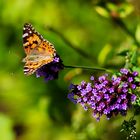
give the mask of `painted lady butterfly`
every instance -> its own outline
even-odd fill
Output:
[[[23,60],[23,62],[25,62],[24,70],[24,74],[29,75],[33,74],[35,71],[44,65],[49,63],[53,61],[56,54],[56,51],[54,47],[50,42],[46,40],[35,30],[31,24],[27,23],[26,22],[23,28],[23,45],[26,55],[26,56]]]

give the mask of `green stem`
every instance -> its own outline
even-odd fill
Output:
[[[139,46],[140,48],[140,45],[136,38],[134,33],[128,29],[128,28],[125,24],[121,19],[122,18],[113,18],[114,22],[119,26],[121,26],[119,27],[123,29],[121,30],[124,30],[134,41],[138,48]]]
[[[104,68],[97,68],[93,67],[79,66],[68,66],[64,65],[65,68],[79,68],[87,70],[91,70],[100,71],[105,71],[110,73],[112,72]]]

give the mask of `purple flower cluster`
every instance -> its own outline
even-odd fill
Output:
[[[140,84],[136,79],[138,76],[138,72],[131,72],[128,70],[124,68],[122,68],[118,74],[119,75],[113,75],[110,79],[107,74],[101,76],[96,79],[92,76],[90,77],[91,82],[87,82],[83,81],[78,85],[71,84],[69,91],[68,97],[72,102],[81,104],[84,109],[87,110],[89,109],[93,111],[93,117],[94,117],[98,120],[100,120],[100,118],[103,114],[106,115],[107,119],[109,119],[114,115],[120,114],[122,115],[126,115],[127,111],[132,105],[133,102],[136,101],[136,96],[134,93],[136,89]]]
[[[44,77],[45,79],[45,81],[53,80],[58,78],[58,75],[59,71],[63,69],[64,67],[64,66],[61,59],[60,58],[56,53],[56,55],[54,59],[51,63],[44,65],[36,71],[36,77]]]

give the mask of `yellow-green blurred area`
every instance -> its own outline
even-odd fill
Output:
[[[138,41],[140,41],[140,2],[137,0],[102,0],[38,0],[0,0],[0,140],[107,140],[112,139],[117,140],[125,139],[124,133],[120,133],[120,126],[124,119],[129,119],[131,113],[126,117],[117,116],[108,121],[105,117],[102,117],[100,122],[98,122],[92,117],[91,112],[85,112],[80,105],[75,105],[67,99],[68,87],[71,82],[78,83],[82,80],[88,80],[91,74],[97,75],[101,74],[96,71],[83,71],[80,69],[65,69],[59,73],[59,77],[58,80],[50,81],[46,83],[43,78],[36,78],[35,75],[27,76],[23,75],[23,65],[22,60],[25,56],[22,41],[22,32],[24,23],[28,22],[32,24],[37,31],[41,33],[43,37],[53,43],[64,64],[67,65],[99,67],[111,68],[117,71],[125,64],[125,58],[116,54],[135,46],[133,38],[130,36],[113,21],[111,16],[115,17],[117,14],[124,21],[127,26],[135,35]],[[137,119],[137,139],[140,139],[140,123]],[[109,11],[104,8],[104,3],[108,7]],[[81,50],[85,55],[77,51],[77,48]],[[51,27],[55,31],[49,30]]]

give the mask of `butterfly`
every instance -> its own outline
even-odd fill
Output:
[[[27,23],[25,23],[23,29],[23,44],[24,50],[26,54],[26,56],[23,60],[24,63],[25,61],[24,70],[24,74],[26,75],[30,75],[32,74],[38,69],[44,65],[49,63],[53,61],[55,56],[56,56],[56,51],[53,45],[48,41],[43,38],[34,28],[31,24]]]

